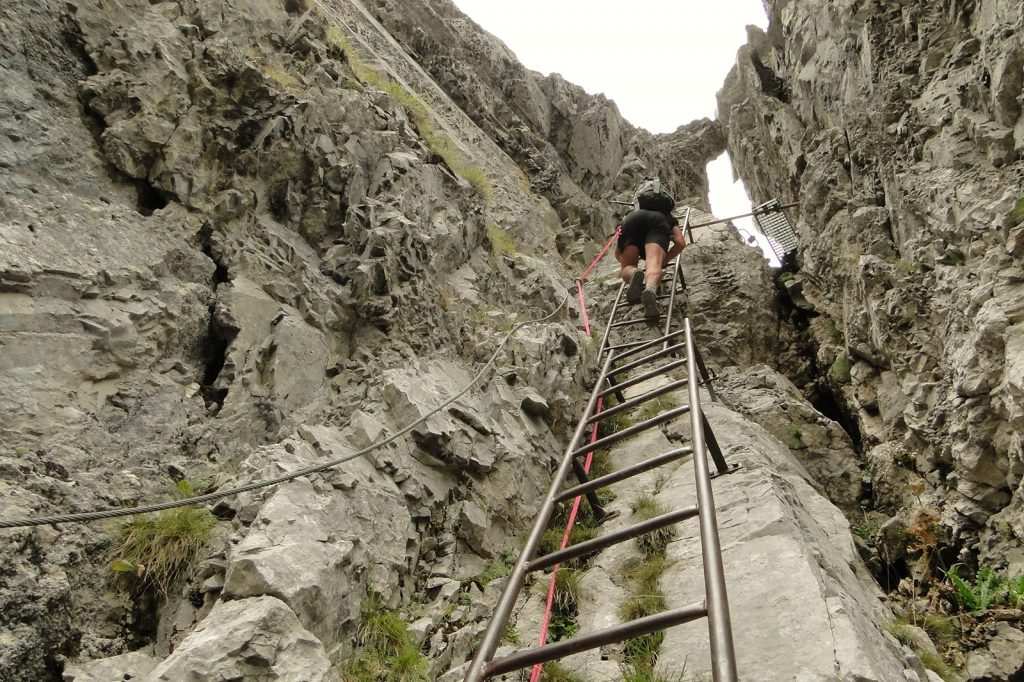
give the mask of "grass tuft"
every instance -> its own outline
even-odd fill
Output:
[[[428,682],[429,665],[421,650],[413,641],[405,623],[396,612],[383,609],[378,598],[372,596],[363,603],[363,623],[358,636],[359,648],[355,657],[344,663],[341,671],[341,678],[346,682]]]
[[[118,525],[114,547],[111,552],[111,565],[116,575],[118,585],[127,592],[137,595],[151,590],[163,600],[184,582],[216,524],[216,518],[206,509],[187,506],[144,517],[134,517]]]
[[[583,571],[569,567],[559,568],[555,576],[554,607],[565,613],[573,613],[577,611],[582,591],[582,583]]]
[[[492,253],[497,256],[519,253],[521,250],[512,236],[506,231],[502,229],[493,222],[486,223],[486,232],[488,240],[490,244]]]
[[[540,679],[543,682],[584,682],[581,678],[570,672],[554,661],[544,664],[542,675]]]
[[[942,657],[930,652],[922,651],[918,651],[918,655],[923,665],[928,669],[936,673],[946,682],[961,682],[962,678],[958,671],[948,664]]]
[[[481,586],[485,586],[493,580],[502,578],[508,575],[511,571],[517,558],[513,552],[506,550],[501,553],[499,557],[489,563],[485,568],[480,577]]]

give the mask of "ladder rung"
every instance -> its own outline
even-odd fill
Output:
[[[591,451],[596,450],[629,437],[654,426],[669,421],[690,411],[690,406],[684,406],[666,412],[605,437],[599,439],[573,452],[572,456],[577,457]]]
[[[626,381],[614,384],[609,388],[598,394],[598,397],[604,397],[612,393],[616,393],[620,391],[640,383],[683,366],[687,363],[687,359],[678,359],[661,366],[644,374],[631,378]]]
[[[626,321],[616,322],[609,326],[613,328],[617,328],[636,325],[648,322],[655,319],[664,319],[664,315],[660,315],[656,318],[652,317],[645,317]]]
[[[559,502],[574,498],[632,477],[681,458],[693,452],[692,447],[685,447],[670,451],[641,462],[589,481],[564,491],[555,498],[555,502]]]
[[[684,342],[660,350],[652,354],[645,356],[640,359],[613,369],[609,373],[610,376],[614,376],[641,366],[666,355],[670,355],[686,347]]]
[[[493,660],[484,668],[484,675],[488,677],[510,672],[574,654],[612,644],[695,620],[707,616],[706,602],[702,602],[667,611],[606,628],[595,632],[581,635],[542,646],[521,650],[507,656]]]
[[[686,329],[680,329],[665,335],[648,341],[640,342],[633,342],[610,347],[609,350],[614,351],[623,348],[629,348],[615,358],[620,360],[633,354],[658,345],[666,341],[671,340],[683,335]]]
[[[588,424],[601,421],[605,418],[633,408],[648,401],[682,387],[688,383],[688,379],[681,379],[656,388],[639,396],[631,398],[620,404],[593,415],[586,420]]]
[[[619,530],[611,532],[606,535],[579,543],[537,558],[527,564],[526,571],[531,572],[544,569],[582,555],[592,553],[638,536],[697,516],[699,512],[696,505],[670,512]]]

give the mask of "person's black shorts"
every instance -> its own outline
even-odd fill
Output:
[[[622,251],[627,247],[633,245],[638,246],[642,258],[645,251],[645,245],[649,243],[657,244],[667,251],[671,240],[672,227],[677,223],[665,214],[658,211],[638,209],[629,213],[622,222],[622,230],[618,242],[618,250]]]

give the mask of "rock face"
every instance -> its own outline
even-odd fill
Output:
[[[792,281],[804,293],[794,314],[817,349],[817,390],[827,389],[859,435],[876,506],[889,511],[924,504],[942,509],[942,522],[969,561],[1004,565],[1012,575],[1024,572],[1024,454],[1019,434],[1022,426],[1021,265],[1024,226],[1020,203],[1024,164],[1024,116],[1020,105],[1024,83],[1024,10],[1018,2],[852,2],[832,0],[804,2],[770,1],[771,24],[767,34],[753,28],[718,99],[734,166],[757,200],[774,196],[801,202],[797,226],[800,249]]]
[[[332,681],[355,649],[367,597],[410,620],[410,635],[429,657],[431,679],[457,668],[470,656],[502,584],[485,578],[517,548],[593,376],[597,343],[578,329],[579,309],[567,290],[614,223],[612,205],[644,174],[655,170],[697,209],[707,204],[704,167],[725,142],[718,123],[698,121],[655,137],[622,121],[614,104],[555,77],[532,74],[446,0],[288,0],[28,1],[0,7],[0,210],[0,499],[5,518],[122,507],[168,499],[181,479],[214,487],[247,484],[346,457],[415,422],[408,435],[336,468],[224,499],[210,508],[220,520],[196,569],[164,600],[126,597],[109,590],[112,528],[102,525],[45,527],[0,533],[0,678],[5,680],[250,678]],[[888,614],[863,576],[841,517],[819,492],[846,506],[862,497],[853,440],[777,372],[779,319],[770,274],[759,255],[724,227],[704,230],[684,254],[691,310],[708,363],[719,372],[723,403],[713,414],[746,470],[720,481],[730,569],[738,580],[734,608],[758,614],[742,632],[744,665],[766,679],[818,674],[875,680],[924,678],[877,626]],[[859,281],[865,327],[845,321],[856,384],[843,385],[843,404],[877,408],[879,431],[861,427],[870,446],[914,445],[934,490],[958,490],[971,520],[984,510],[1018,513],[1007,487],[1019,478],[1016,435],[992,424],[987,408],[1018,420],[1013,294],[1019,231],[1007,222],[999,234],[980,233],[964,260],[999,264],[999,276],[977,274],[987,291],[949,317],[973,336],[947,351],[962,360],[952,381],[971,448],[925,449],[960,432],[933,417],[947,381],[929,361],[947,346],[910,360],[913,341],[888,323],[911,310],[885,287],[909,278],[922,298],[939,267],[897,276],[878,250],[860,257],[870,277],[853,280],[807,264],[805,292],[820,314],[834,314],[835,282]],[[990,165],[943,215],[984,221],[1003,204],[982,201],[983,189],[1017,171],[998,129],[972,118],[970,138]],[[771,640],[775,659],[760,654],[753,635],[800,606],[797,638]],[[772,611],[746,557],[784,557]],[[680,544],[666,579],[682,595],[696,576],[692,558]],[[663,482],[665,501],[674,505],[688,493],[684,466]],[[586,579],[612,594],[614,554]],[[866,204],[848,216],[852,224],[869,227],[885,208]],[[595,290],[594,318],[610,308],[611,272]],[[679,652],[701,659],[699,638],[680,632]],[[809,149],[794,173],[812,168],[833,146]],[[519,322],[545,318],[516,331],[480,378],[482,365]],[[607,602],[594,611],[591,626],[617,618]],[[813,660],[789,648],[802,638],[816,642]],[[964,64],[986,53],[981,43],[959,50]],[[900,244],[929,245],[907,223]],[[964,292],[967,278],[947,276],[944,286]],[[812,196],[827,197],[832,187],[824,174]],[[650,434],[659,444],[680,436],[669,429]],[[787,22],[804,16],[780,1]],[[991,377],[989,359],[1007,358]],[[900,179],[924,192],[923,178]],[[991,82],[1012,83],[1005,68]],[[913,328],[941,340],[933,327]]]
[[[594,341],[576,330],[576,302],[564,294],[614,220],[608,199],[622,194],[649,167],[672,179],[679,194],[706,200],[705,163],[723,148],[719,127],[706,120],[656,138],[622,121],[613,104],[557,79],[530,73],[446,1],[402,3],[401,11],[353,2],[194,1],[173,3],[32,0],[0,7],[0,214],[0,496],[5,518],[136,505],[170,498],[180,478],[230,486],[344,455],[402,427],[466,385],[513,324],[564,309],[549,321],[519,331],[477,388],[401,440],[346,468],[227,500],[214,509],[223,520],[195,577],[162,608],[129,601],[108,589],[111,528],[102,525],[5,531],[0,540],[7,567],[0,578],[0,679],[59,679],[66,663],[113,656],[147,645],[157,659],[197,643],[189,632],[229,604],[274,602],[273,620],[295,621],[335,663],[352,649],[362,599],[373,589],[393,608],[427,602],[433,615],[417,627],[437,651],[468,653],[473,638],[440,627],[480,618],[457,601],[488,561],[509,547],[528,518],[593,365]],[[531,95],[512,113],[502,63]],[[161,665],[161,675],[188,675],[189,661],[180,657]],[[493,69],[474,62],[480,45],[493,51]],[[468,106],[473,87],[486,106]],[[217,627],[205,626],[203,643],[216,636]],[[413,19],[437,15],[415,31]]]

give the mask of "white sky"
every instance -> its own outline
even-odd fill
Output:
[[[545,74],[556,72],[593,94],[602,93],[615,102],[625,119],[654,133],[672,132],[679,126],[703,117],[715,118],[715,95],[733,64],[737,49],[746,42],[746,24],[768,27],[762,0],[517,0],[454,0],[455,4],[482,27],[505,42],[525,66]],[[708,165],[712,209],[720,218],[751,211],[742,183],[733,183],[728,161],[724,155]],[[738,226],[753,232],[752,226],[736,220]]]

